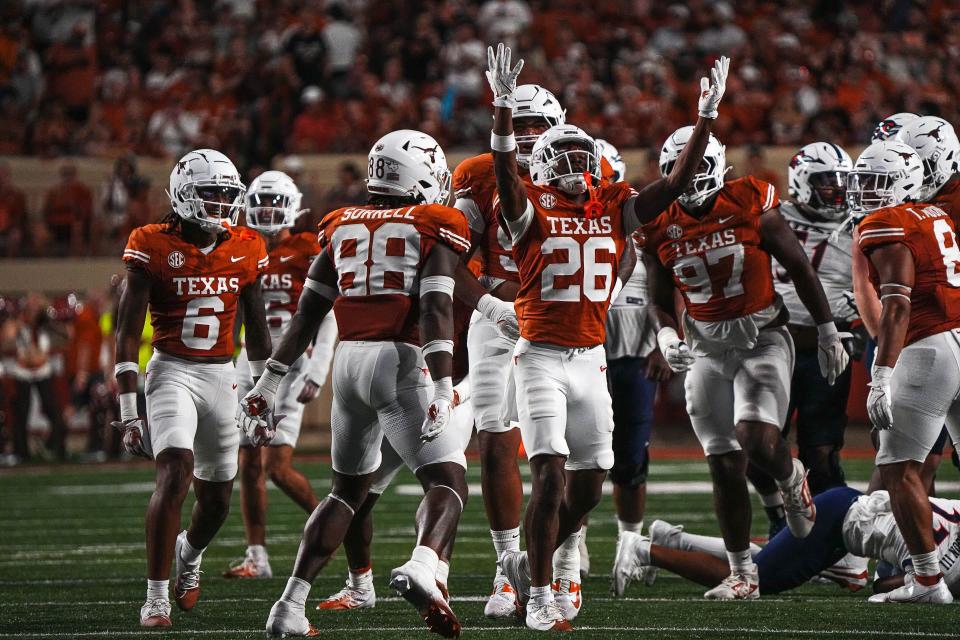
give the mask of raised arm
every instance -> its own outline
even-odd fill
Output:
[[[520,176],[516,156],[516,142],[514,136],[512,120],[512,110],[516,103],[514,95],[516,89],[518,76],[523,66],[523,59],[519,60],[515,66],[511,68],[511,49],[500,43],[495,53],[492,47],[487,47],[488,69],[486,75],[494,95],[494,124],[491,139],[491,148],[493,152],[495,174],[500,203],[500,210],[506,220],[513,221],[519,220],[527,208],[527,195],[525,186]]]
[[[779,211],[779,206],[762,213],[760,227],[762,247],[782,265],[794,283],[798,296],[817,324],[818,336],[818,357],[821,373],[832,386],[845,369],[849,361],[849,357],[841,342],[841,337],[837,330],[829,304],[818,277],[790,226],[785,221]]]
[[[124,448],[128,453],[147,458],[151,457],[144,443],[145,420],[139,415],[137,404],[137,384],[139,369],[139,349],[148,306],[151,286],[149,276],[139,268],[128,267],[125,285],[120,297],[117,316],[115,374],[119,391],[120,419],[112,425],[122,431]]]
[[[701,77],[701,88],[699,102],[699,117],[690,138],[672,169],[668,175],[647,185],[641,190],[633,201],[635,219],[626,229],[631,233],[635,228],[652,220],[675,200],[685,192],[696,173],[708,144],[712,123],[718,116],[717,108],[724,94],[729,65],[729,58],[722,56],[714,65],[710,72],[711,78]]]

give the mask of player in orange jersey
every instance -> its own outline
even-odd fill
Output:
[[[331,307],[337,316],[340,340],[333,364],[332,457],[333,487],[308,520],[293,571],[282,596],[272,608],[265,628],[271,635],[316,635],[303,610],[312,582],[342,542],[353,519],[365,501],[381,459],[381,443],[384,437],[420,480],[426,493],[416,516],[417,543],[409,561],[391,572],[391,586],[417,609],[431,630],[446,637],[459,636],[460,624],[436,584],[439,555],[453,538],[467,494],[463,445],[449,426],[453,402],[452,367],[453,339],[452,304],[455,271],[461,254],[469,249],[467,221],[460,211],[441,205],[449,196],[450,176],[442,150],[432,137],[416,131],[398,130],[379,139],[368,156],[368,205],[341,208],[326,215],[320,225],[319,241],[324,250],[311,267],[297,311],[257,385],[240,402],[241,421],[247,433],[268,439],[273,435],[271,417],[277,389],[288,369],[302,354]]]
[[[859,157],[848,179],[847,196],[852,210],[869,214],[859,226],[859,246],[869,261],[869,277],[881,301],[878,342],[867,409],[873,426],[881,432],[877,463],[885,488],[889,491],[892,510],[912,560],[913,570],[898,589],[870,597],[871,602],[912,602],[946,604],[954,600],[943,578],[934,532],[930,526],[932,512],[920,471],[945,422],[956,447],[960,442],[960,401],[960,250],[956,227],[946,212],[935,205],[909,202],[923,190],[924,167],[915,150],[902,142],[888,140],[870,145]]]
[[[269,262],[264,242],[256,233],[234,225],[246,191],[232,162],[217,150],[201,149],[188,153],[174,167],[170,179],[171,212],[163,222],[133,229],[122,257],[127,265],[126,287],[119,302],[115,372],[120,390],[120,427],[126,451],[156,460],[156,486],[146,514],[148,595],[141,611],[141,626],[170,626],[168,589],[171,555],[176,561],[175,599],[180,609],[191,610],[198,600],[201,555],[226,518],[237,462],[239,438],[234,411],[237,400],[233,332],[238,307],[242,308],[253,375],[260,375],[271,347],[259,277]],[[138,411],[136,397],[140,338],[148,306],[154,331],[154,354],[147,368],[145,419]],[[192,479],[197,500],[189,528],[178,535],[181,509]]]
[[[798,296],[817,324],[820,372],[832,386],[849,362],[823,289],[797,238],[778,211],[779,199],[774,187],[751,176],[725,182],[725,149],[712,135],[702,163],[689,191],[643,229],[654,292],[663,327],[657,336],[661,349],[674,371],[688,371],[685,381],[688,414],[712,471],[716,512],[728,551],[731,575],[704,595],[709,599],[753,599],[759,597],[758,573],[749,551],[751,512],[745,474],[747,459],[776,480],[783,497],[787,523],[795,537],[808,536],[817,516],[802,463],[793,459],[780,431],[786,420],[794,358],[793,343],[786,326],[788,314],[772,283],[771,256],[775,256],[794,282]],[[666,175],[690,140],[689,126],[672,133],[661,150],[660,169]],[[681,293],[685,307],[683,322],[685,341],[679,339],[674,308],[674,290]],[[638,535],[624,537],[622,545],[637,545]]]
[[[495,113],[492,145],[501,219],[511,237],[521,281],[515,305],[522,332],[514,352],[514,367],[521,434],[530,462],[533,488],[525,519],[527,552],[504,551],[499,560],[521,604],[526,604],[526,625],[533,630],[565,630],[571,628],[551,589],[552,556],[559,542],[581,528],[582,520],[600,499],[602,482],[613,461],[611,400],[606,387],[604,345],[606,312],[617,291],[619,263],[631,233],[660,212],[685,190],[699,163],[725,84],[728,61],[721,58],[712,71],[713,81],[701,79],[700,117],[694,140],[668,177],[653,183],[638,194],[626,184],[601,181],[600,162],[594,140],[577,127],[566,125],[552,127],[539,137],[531,152],[529,185],[519,175],[512,121],[517,79],[523,61],[511,68],[510,50],[502,45],[488,51],[488,79],[494,94]]]
[[[224,576],[240,578],[270,578],[272,573],[265,545],[267,498],[265,482],[266,476],[296,503],[309,514],[316,508],[318,501],[307,478],[292,466],[292,457],[299,433],[305,404],[314,398],[327,377],[336,337],[336,323],[330,315],[321,326],[310,352],[295,362],[278,393],[278,414],[284,414],[284,419],[278,423],[277,433],[267,447],[259,448],[242,435],[239,460],[242,515],[248,545],[244,558],[230,566]],[[296,310],[308,269],[321,250],[314,233],[291,234],[290,229],[303,211],[300,206],[302,196],[292,179],[281,171],[266,171],[252,182],[246,194],[246,224],[264,237],[268,245],[270,262],[261,279],[268,323],[273,342],[277,344]],[[237,359],[238,393],[242,397],[253,387],[246,353],[243,349]]]

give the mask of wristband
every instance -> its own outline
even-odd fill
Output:
[[[663,327],[657,334],[657,342],[661,352],[665,354],[667,349],[677,344],[681,341],[677,332],[673,327]]]
[[[269,370],[281,376],[281,377],[285,375],[289,372],[290,366],[272,358],[270,358],[266,361],[265,368],[267,370]]]
[[[308,277],[304,283],[304,288],[311,290],[327,300],[335,301],[339,294],[339,291],[334,287]]]
[[[248,363],[251,374],[253,378],[258,378],[263,375],[265,369],[266,361],[262,360],[252,361],[251,359]]]
[[[447,340],[437,339],[439,340],[434,340],[427,343],[421,348],[422,355],[425,356],[437,352],[445,352],[453,355],[453,340]]]
[[[702,110],[697,113],[701,117],[709,119],[716,119],[718,116],[718,110],[708,111],[702,111]]]
[[[133,420],[138,418],[139,414],[137,406],[137,394],[134,392],[119,393],[120,417],[121,421]]]
[[[516,104],[516,98],[511,94],[500,96],[495,96],[492,103],[494,107],[506,108],[511,109],[515,108]]]
[[[428,293],[437,292],[448,296],[452,298],[455,286],[454,278],[447,276],[428,276],[421,279],[420,284],[420,298]]]
[[[276,395],[279,385],[283,378],[284,374],[279,373],[268,367],[260,377],[255,386],[255,390],[260,389],[268,391],[273,395]]]
[[[871,385],[874,385],[878,386],[887,384],[890,380],[894,369],[891,367],[879,365],[873,365],[871,372]]]
[[[831,343],[838,339],[838,331],[834,322],[832,321],[817,324],[818,337],[819,343],[822,345]]]
[[[490,144],[493,151],[507,153],[515,150],[517,146],[515,137],[513,133],[506,135],[501,135],[491,132],[491,140]]]
[[[453,391],[452,378],[449,376],[434,381],[435,388],[434,391],[434,398],[439,399],[444,399],[452,403],[453,397]]]
[[[139,373],[139,367],[137,363],[129,361],[123,362],[116,362],[114,369],[114,377],[119,376],[121,373],[130,372],[137,374]]]

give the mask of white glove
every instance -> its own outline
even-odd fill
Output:
[[[111,422],[111,425],[122,432],[122,443],[125,451],[132,455],[149,459],[153,458],[148,448],[146,434],[146,419],[139,417]]]
[[[450,422],[453,406],[454,395],[451,377],[446,377],[434,382],[434,397],[428,408],[426,417],[421,428],[421,442],[430,442],[438,437]]]
[[[702,77],[700,83],[699,116],[715,120],[718,116],[717,108],[724,94],[729,65],[729,57],[722,56],[716,62],[710,72],[711,78]]]
[[[849,362],[849,357],[842,343],[843,334],[839,334],[833,321],[818,325],[818,359],[821,375],[827,379],[829,385],[833,385],[846,368]]]
[[[493,106],[498,107],[514,108],[516,102],[514,95],[517,85],[517,79],[524,63],[523,59],[519,59],[515,67],[511,68],[511,49],[500,42],[495,53],[493,47],[488,47],[487,51],[488,69],[485,74],[494,95]]]
[[[678,373],[688,371],[696,359],[690,350],[687,344],[680,339],[675,329],[668,327],[664,327],[657,333],[657,340],[660,350],[672,371]]]
[[[255,386],[240,401],[236,415],[238,426],[246,435],[252,446],[257,447],[269,443],[276,434],[276,427],[284,415],[273,415],[273,408],[279,383],[283,376],[268,369],[260,378]]]
[[[872,370],[872,380],[870,384],[870,390],[867,401],[867,408],[869,419],[875,429],[882,430],[890,429],[893,425],[890,384],[893,368],[885,366],[874,366]]]
[[[495,324],[498,331],[505,337],[514,342],[520,338],[520,331],[518,319],[516,315],[513,303],[501,300],[490,294],[484,294],[477,303],[477,309],[483,317]]]

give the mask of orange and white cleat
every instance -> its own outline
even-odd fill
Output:
[[[200,562],[192,566],[185,563],[181,558],[181,550],[183,543],[186,539],[186,531],[182,531],[177,538],[175,548],[176,571],[177,575],[174,586],[174,598],[177,605],[181,610],[188,611],[195,607],[200,595]]]
[[[253,553],[248,549],[244,558],[231,564],[223,574],[225,578],[256,578],[266,579],[272,577],[272,569],[266,556]]]
[[[505,576],[498,575],[495,581],[492,593],[485,604],[484,611],[484,615],[489,618],[496,619],[510,618],[516,616],[517,612],[517,599],[513,589]]]
[[[171,615],[171,606],[169,600],[157,598],[159,599],[148,599],[142,607],[140,613],[140,625],[147,628],[166,627],[172,626]]]
[[[573,621],[579,613],[582,603],[582,587],[580,583],[565,579],[560,579],[553,582],[552,587],[555,602],[562,612],[565,619],[569,622]]]
[[[283,638],[292,636],[301,637],[315,637],[319,635],[319,631],[306,618],[303,607],[292,602],[281,599],[274,603],[269,614],[265,629],[269,636]]]
[[[392,571],[390,585],[398,594],[412,604],[427,625],[430,631],[446,638],[458,638],[461,632],[461,624],[436,584],[435,573],[425,564],[416,560],[411,560]]]
[[[330,596],[325,600],[317,604],[316,609],[321,610],[339,611],[357,609],[374,608],[376,603],[376,596],[371,579],[368,586],[357,584],[348,579],[344,588]]]
[[[709,600],[754,600],[760,598],[758,571],[756,565],[752,565],[752,571],[733,573],[722,581],[719,585],[707,591],[703,596]]]
[[[551,602],[541,605],[529,600],[526,606],[525,624],[529,629],[537,631],[559,631],[564,632],[574,630],[569,621],[565,619],[564,614],[556,602]]]

